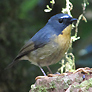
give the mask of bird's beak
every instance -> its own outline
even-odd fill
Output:
[[[75,18],[73,18],[69,21],[71,21],[71,23],[75,21],[77,21],[77,19]]]

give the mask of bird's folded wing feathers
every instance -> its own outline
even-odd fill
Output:
[[[27,54],[34,50],[35,50],[42,47],[48,43],[49,41],[50,43],[50,40],[53,36],[54,35],[54,31],[50,30],[50,26],[49,29],[49,31],[47,31],[48,29],[48,27],[44,28],[46,27],[43,28],[34,35],[27,43],[23,46],[18,55],[15,59],[18,59]]]
[[[35,37],[31,38],[21,49],[19,53],[15,59],[16,60],[21,58],[21,57],[26,55],[32,51],[42,47],[47,44],[50,40],[47,36],[49,35],[47,35],[43,36],[43,33],[40,37],[39,35],[39,39],[37,36],[37,38]],[[34,38],[35,38],[35,39],[34,40]]]

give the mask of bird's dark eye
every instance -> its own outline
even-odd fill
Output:
[[[59,23],[62,23],[63,21],[63,19],[59,19]]]

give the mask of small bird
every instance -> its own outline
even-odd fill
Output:
[[[56,63],[61,60],[61,58],[65,55],[65,51],[66,53],[68,49],[70,44],[71,36],[72,23],[78,19],[74,18],[73,18],[67,14],[66,14],[61,13],[57,14],[53,16],[48,20],[47,24],[34,35],[21,49],[19,53],[15,59],[14,59],[12,63],[7,66],[6,69],[13,66],[16,63],[21,60],[27,60],[31,62],[33,64],[38,66],[41,70],[44,75],[45,77],[46,75],[43,69],[42,68],[43,66],[47,66],[47,68],[49,68],[48,66]]]

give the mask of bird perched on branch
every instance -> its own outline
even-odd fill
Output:
[[[68,50],[71,38],[71,32],[72,26],[71,24],[78,19],[74,18],[73,18],[67,14],[59,13],[61,14],[57,14],[53,16],[48,20],[47,24],[34,35],[22,48],[17,56],[12,63],[7,66],[6,69],[13,66],[16,63],[21,60],[27,60],[31,62],[32,64],[36,65],[41,69],[42,73],[46,76],[46,75],[42,68],[43,66],[47,66],[48,68],[48,66],[56,63],[61,60],[61,59],[67,51]]]

